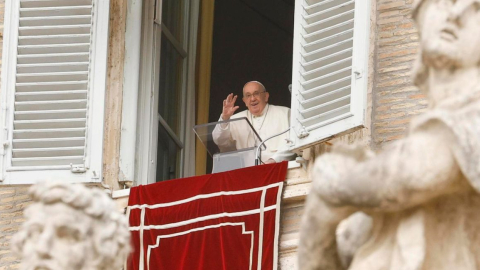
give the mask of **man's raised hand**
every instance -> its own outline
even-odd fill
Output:
[[[237,95],[233,96],[233,93],[230,93],[227,97],[223,102],[223,104],[222,119],[225,121],[230,119],[230,118],[239,107],[240,106],[234,106],[237,98]]]

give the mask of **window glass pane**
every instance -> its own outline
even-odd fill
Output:
[[[161,47],[159,88],[158,94],[159,92],[158,112],[167,123],[172,130],[179,136],[180,128],[179,128],[181,117],[181,106],[182,86],[181,82],[182,76],[182,67],[183,59],[174,48],[174,47],[162,33]]]
[[[157,158],[157,165],[156,182],[170,179],[179,178],[179,164],[180,150],[172,139],[168,134],[164,127],[159,123],[158,132]]]
[[[179,42],[183,45],[182,33],[183,35],[183,20],[184,0],[162,0],[162,22]]]

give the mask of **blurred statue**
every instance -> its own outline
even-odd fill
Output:
[[[376,155],[359,147],[340,146],[334,151],[317,159],[313,172],[313,188],[308,198],[302,223],[299,252],[299,269],[344,269],[338,252],[335,234],[338,224],[353,213],[360,211],[372,217],[372,228],[370,236],[356,251],[349,268],[353,270],[378,270],[382,269],[423,270],[480,269],[480,50],[480,0],[413,0],[413,16],[418,26],[420,37],[420,51],[414,83],[428,94],[430,105],[427,113],[411,121],[409,136],[393,144],[383,152]]]
[[[13,247],[21,257],[22,261],[21,269],[80,270],[120,270],[130,250],[130,235],[126,217],[116,209],[114,203],[102,190],[93,188],[89,189],[79,184],[47,183],[32,185],[30,192],[33,202],[24,212],[26,219],[20,230],[13,238]]]

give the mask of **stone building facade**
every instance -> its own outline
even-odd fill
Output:
[[[377,7],[376,44],[374,85],[372,127],[372,149],[381,148],[383,144],[401,138],[408,132],[407,128],[411,118],[423,112],[427,105],[424,94],[411,84],[411,71],[418,52],[418,33],[410,16],[412,0],[403,1],[377,1]]]
[[[372,0],[370,61],[367,124],[366,128],[333,140],[324,144],[314,146],[304,152],[304,157],[310,165],[316,156],[325,151],[326,147],[339,141],[361,142],[376,150],[393,141],[403,137],[407,133],[410,119],[426,109],[425,95],[412,85],[410,77],[413,64],[418,50],[417,31],[410,17],[412,0]],[[125,22],[127,14],[127,0],[110,0],[110,24],[108,70],[106,102],[106,121],[104,138],[103,177],[105,186],[114,191],[121,188],[118,180],[120,135],[122,116],[123,66],[125,54]],[[280,252],[280,264],[283,269],[294,269],[296,262],[296,253],[300,220],[303,210],[303,202],[310,189],[310,181],[306,169],[297,166],[288,171],[282,206]],[[23,221],[22,211],[29,203],[26,185],[0,185],[0,270],[18,269],[19,260],[10,250],[10,239]],[[3,24],[5,0],[0,0],[0,21],[2,32],[0,38],[3,44]]]

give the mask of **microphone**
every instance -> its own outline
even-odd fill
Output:
[[[277,134],[273,135],[262,141],[258,147],[257,147],[255,155],[255,166],[260,165],[260,154],[259,156],[260,147],[267,141],[273,138],[283,134],[289,131],[290,130],[290,126],[288,129]]]

